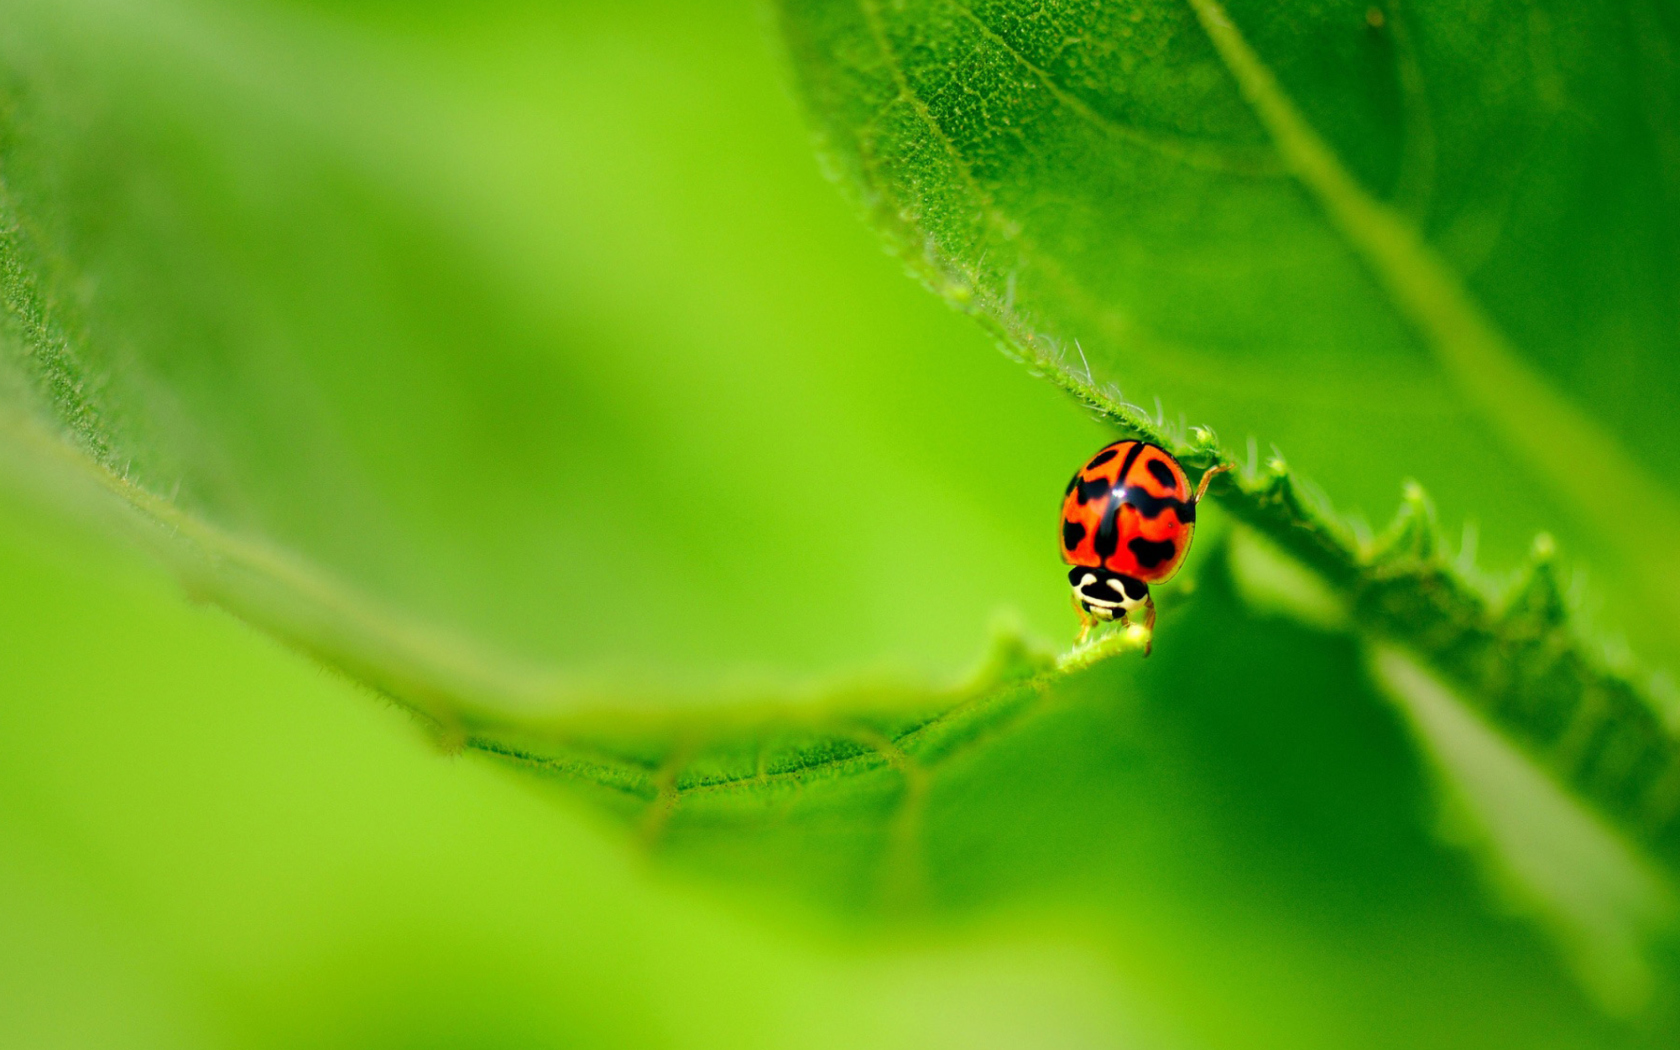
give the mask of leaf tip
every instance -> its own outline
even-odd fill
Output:
[[[1401,503],[1395,518],[1378,543],[1374,555],[1375,559],[1387,561],[1427,561],[1435,557],[1439,548],[1439,533],[1435,508],[1425,489],[1417,481],[1409,479],[1403,483]]]
[[[1503,615],[1508,622],[1525,623],[1531,631],[1542,632],[1562,627],[1568,619],[1568,604],[1559,575],[1558,548],[1555,540],[1550,534],[1541,532],[1532,541],[1529,561],[1509,593]]]

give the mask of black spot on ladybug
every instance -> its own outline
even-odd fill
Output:
[[[1176,545],[1171,541],[1153,541],[1140,536],[1130,540],[1127,545],[1135,557],[1139,565],[1146,569],[1150,569],[1170,559],[1176,552]]]
[[[1115,458],[1118,454],[1118,449],[1114,447],[1110,447],[1100,452],[1089,461],[1085,467],[1085,471],[1093,470]]]
[[[1170,491],[1176,488],[1176,479],[1171,470],[1163,460],[1153,459],[1146,464],[1147,469],[1160,484]]]
[[[1122,483],[1128,477],[1134,464],[1144,449],[1150,446],[1142,442],[1135,442],[1129,449],[1117,476]]]
[[[1078,493],[1078,503],[1083,506],[1092,500],[1105,495],[1112,491],[1113,483],[1105,479],[1084,480],[1076,476],[1075,480]]]
[[[1067,485],[1064,493],[1064,497],[1073,492],[1080,479],[1080,472],[1076,472],[1072,477]]]
[[[1104,511],[1093,541],[1093,549],[1100,559],[1104,561],[1117,550],[1119,541],[1117,522],[1118,512],[1123,502],[1117,498]]]
[[[1083,540],[1087,531],[1083,524],[1065,519],[1062,525],[1062,532],[1064,549],[1071,551]]]
[[[1135,508],[1142,517],[1151,520],[1158,518],[1166,509],[1174,509],[1180,522],[1188,525],[1195,521],[1195,506],[1193,502],[1179,499],[1175,496],[1158,497],[1139,487],[1131,486],[1121,490],[1119,501]]]

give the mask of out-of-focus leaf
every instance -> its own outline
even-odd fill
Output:
[[[999,607],[1011,607],[1041,632],[1070,629],[1043,509],[1067,463],[1103,440],[1099,427],[1064,413],[1053,394],[1020,384],[977,334],[902,283],[818,176],[754,8],[690,3],[350,7],[327,11],[272,4],[25,0],[8,4],[0,44],[0,171],[7,328],[3,365],[119,476],[222,530],[277,550],[386,604],[527,660],[580,675],[725,693],[739,681],[796,683],[877,671],[947,681],[976,658]]]
[[[897,943],[845,937],[784,912],[773,928],[754,912],[717,903],[626,849],[589,807],[536,796],[526,782],[479,762],[444,760],[364,690],[293,656],[209,607],[187,604],[167,575],[0,475],[0,840],[0,1045],[46,1050],[98,1047],[245,1050],[471,1047],[498,1050],[598,1047],[970,1047],[1001,1032],[1068,1047],[1164,1044],[1164,1036],[1097,940],[995,921]]]
[[[0,960],[39,1002],[74,1008],[85,1030],[142,1017],[161,1043],[227,1046],[412,1044],[421,1035],[540,1046],[585,1032],[602,1045],[972,1045],[1002,1035],[1017,1044],[1186,1047],[1659,1046],[1673,1030],[1660,937],[1628,945],[1621,961],[1659,977],[1635,1024],[1607,1019],[1528,924],[1488,911],[1477,870],[1431,833],[1425,778],[1395,711],[1371,685],[1358,641],[1249,611],[1216,557],[1196,592],[1163,612],[1170,639],[1150,660],[1107,660],[1052,678],[1027,654],[1009,655],[944,717],[898,722],[841,708],[831,721],[618,718],[589,727],[478,726],[467,742],[552,776],[562,801],[535,807],[470,763],[439,764],[342,687],[214,617],[187,609],[105,545],[23,518],[6,503],[0,565],[24,602],[6,605],[6,680],[44,702],[4,704],[6,796],[53,802],[5,809],[7,904],[23,913],[0,927]],[[581,783],[668,872],[698,873],[712,892],[676,889],[594,832],[575,800]],[[73,978],[102,965],[103,1014]],[[70,854],[97,878],[47,880]],[[55,969],[22,965],[52,944]],[[113,948],[79,926],[104,924]]]

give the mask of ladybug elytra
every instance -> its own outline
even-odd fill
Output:
[[[1193,493],[1181,466],[1171,454],[1153,443],[1124,439],[1108,445],[1091,457],[1069,482],[1062,505],[1061,548],[1063,560],[1074,567],[1069,573],[1074,605],[1082,623],[1081,643],[1098,621],[1132,622],[1130,617],[1143,609],[1145,629],[1152,633],[1156,615],[1148,584],[1167,581],[1178,570],[1193,537],[1197,504],[1214,476],[1229,467],[1226,463],[1209,468]]]

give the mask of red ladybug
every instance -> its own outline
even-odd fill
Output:
[[[1193,495],[1184,472],[1173,456],[1155,444],[1123,439],[1098,451],[1069,481],[1062,507],[1061,546],[1063,560],[1074,567],[1069,573],[1074,605],[1082,623],[1081,642],[1097,622],[1119,620],[1125,625],[1140,607],[1145,613],[1144,627],[1152,633],[1156,615],[1148,584],[1167,581],[1178,570],[1193,537],[1196,507],[1213,476],[1229,467],[1223,463],[1206,471]]]

